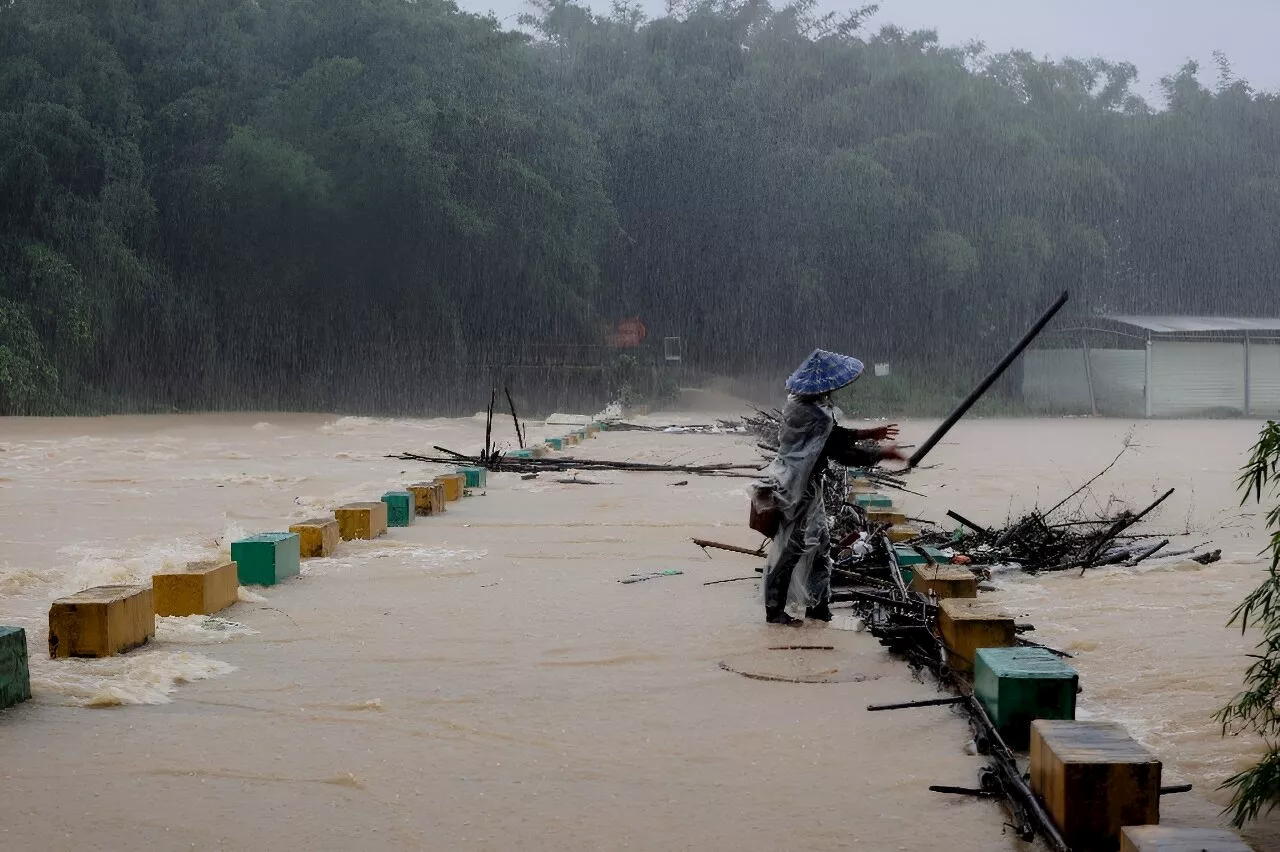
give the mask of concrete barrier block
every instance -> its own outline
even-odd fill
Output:
[[[0,711],[29,699],[31,695],[28,648],[24,628],[0,626]]]
[[[487,469],[480,467],[465,467],[457,470],[456,473],[464,477],[464,487],[468,489],[482,489],[487,487]]]
[[[445,511],[445,499],[444,488],[441,483],[416,483],[408,486],[407,490],[413,495],[416,515],[424,516],[434,515]]]
[[[545,445],[549,447],[550,449],[558,451],[563,449],[564,445],[564,439],[559,437],[553,437],[545,439]]]
[[[237,565],[240,585],[274,585],[288,578],[300,574],[300,535],[290,532],[269,532],[233,542],[231,548],[231,558]]]
[[[871,510],[866,512],[869,522],[876,524],[905,525],[907,522],[905,514],[901,512],[890,510]]]
[[[387,527],[406,527],[412,523],[416,515],[415,498],[409,491],[390,491],[382,495],[381,501],[387,506]]]
[[[1036,720],[1031,723],[1030,760],[1031,785],[1071,849],[1116,850],[1120,845],[1123,826],[1158,825],[1162,763],[1127,733],[1121,725],[1106,722]]]
[[[238,567],[235,561],[219,561],[190,562],[185,568],[157,573],[152,579],[152,594],[155,614],[159,616],[184,616],[200,614],[209,615],[216,613],[237,602],[239,585]]]
[[[948,652],[948,665],[956,671],[972,672],[978,648],[1009,647],[1015,645],[1015,621],[997,605],[973,599],[947,599],[939,602],[938,623],[940,633]]]
[[[1016,647],[980,648],[976,653],[974,676],[974,691],[1001,735],[1010,746],[1016,749],[1026,749],[1029,744],[1031,722],[1037,719],[1070,720],[1075,719],[1076,697],[1079,680],[1077,671],[1043,647]]]
[[[977,577],[968,569],[943,565],[917,565],[911,587],[916,591],[926,595],[933,592],[939,600],[955,598],[977,598]]]
[[[921,530],[917,527],[907,524],[893,526],[889,529],[887,534],[891,542],[895,543],[899,543],[912,540],[920,536]]]
[[[927,560],[910,546],[896,546],[894,549],[896,558],[900,566],[915,566],[927,564]],[[938,564],[948,564],[950,559],[937,548],[931,545],[922,545],[922,549]]]
[[[288,531],[299,535],[300,558],[321,558],[331,556],[336,549],[340,540],[339,524],[335,518],[320,518],[308,519],[291,525]]]
[[[1123,827],[1121,831],[1120,852],[1252,852],[1252,848],[1236,835],[1230,832],[1216,829],[1151,825]]]
[[[156,634],[152,590],[149,586],[118,585],[91,588],[54,601],[49,611],[49,649],[51,658],[90,657],[107,657],[123,653],[146,643]]]
[[[849,501],[868,511],[891,511],[893,507],[892,498],[883,494],[875,493],[855,492],[848,496]]]
[[[465,478],[458,474],[450,474],[437,477],[435,481],[443,486],[446,502],[451,502],[459,500],[463,495]]]
[[[385,533],[388,527],[387,503],[379,502],[361,502],[344,505],[334,511],[339,527],[341,538],[346,541],[357,540],[371,540]]]

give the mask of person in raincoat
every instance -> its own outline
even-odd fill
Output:
[[[766,502],[777,523],[762,582],[767,622],[777,624],[799,624],[801,616],[826,621],[832,619],[829,607],[831,574],[829,521],[822,496],[822,475],[831,460],[850,467],[870,466],[882,460],[905,458],[892,444],[869,450],[859,447],[857,442],[897,437],[897,424],[866,430],[847,429],[836,425],[836,413],[830,394],[854,382],[863,373],[863,364],[855,358],[819,349],[814,351],[785,383],[789,393],[779,430],[779,451],[751,492],[756,506]]]

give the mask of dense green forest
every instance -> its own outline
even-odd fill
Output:
[[[555,346],[598,346],[621,317],[642,316],[653,338],[682,336],[688,363],[705,372],[747,373],[786,369],[817,344],[957,375],[983,365],[1064,287],[1082,309],[1260,313],[1274,308],[1280,241],[1280,102],[1233,78],[1224,59],[1210,88],[1190,64],[1161,81],[1165,102],[1151,106],[1135,95],[1132,65],[943,47],[932,33],[866,28],[869,9],[823,18],[807,2],[781,8],[749,0],[677,3],[657,21],[620,2],[607,17],[558,0],[538,0],[519,34],[440,0],[0,0],[0,414],[142,408],[319,408],[395,412],[477,405],[494,370]],[[556,393],[557,370],[524,375]]]

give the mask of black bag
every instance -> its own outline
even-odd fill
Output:
[[[777,505],[773,490],[764,486],[755,486],[752,493],[749,516],[749,528],[771,539],[775,537],[781,527],[783,516]]]

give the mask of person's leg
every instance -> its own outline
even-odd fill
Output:
[[[804,552],[805,542],[805,534],[802,524],[796,523],[780,530],[778,534],[787,536],[776,564],[765,573],[764,582],[765,588],[766,618],[769,623],[791,624],[797,621],[785,612],[786,603],[793,572]]]
[[[832,617],[829,607],[831,589],[832,565],[830,555],[830,529],[825,514],[822,519],[820,533],[810,577],[810,594],[814,602],[806,611],[807,618],[829,622]]]

